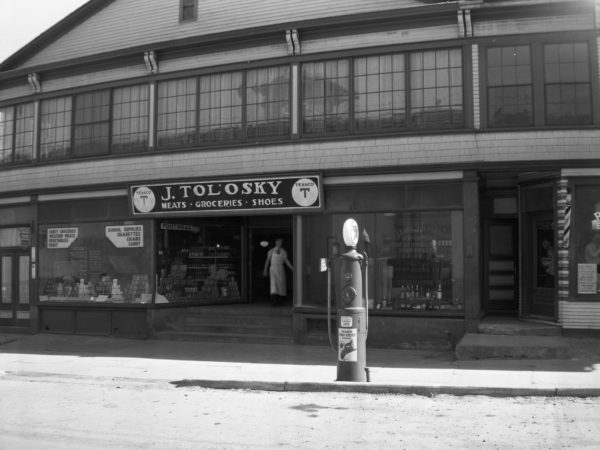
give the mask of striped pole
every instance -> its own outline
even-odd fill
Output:
[[[567,179],[560,179],[557,183],[557,228],[558,242],[559,246],[557,263],[558,267],[558,295],[559,301],[566,301],[569,296],[569,252],[571,224],[571,195],[569,192]]]

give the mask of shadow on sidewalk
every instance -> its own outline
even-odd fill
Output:
[[[138,340],[118,338],[72,335],[41,334],[33,335],[0,335],[0,354],[63,355],[86,358],[143,358],[161,360],[194,361],[210,361],[224,363],[336,366],[337,362],[337,355],[329,346],[247,344],[231,343],[153,340]],[[372,367],[402,369],[442,369],[515,371],[589,372],[595,370],[594,365],[600,366],[600,338],[568,338],[573,350],[573,358],[562,360],[506,359],[458,360],[451,351],[382,349],[367,348],[367,366]]]

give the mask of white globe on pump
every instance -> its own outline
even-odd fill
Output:
[[[359,237],[359,230],[357,222],[351,218],[346,220],[343,226],[343,239],[346,246],[351,247],[356,247]]]

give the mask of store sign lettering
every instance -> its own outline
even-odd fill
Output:
[[[203,213],[230,211],[240,212],[247,211],[258,211],[289,212],[295,210],[309,211],[322,209],[322,185],[320,175],[308,175],[310,176],[292,177],[288,176],[275,178],[213,181],[201,182],[139,185],[130,187],[130,195],[133,215],[175,213]]]
[[[105,236],[118,248],[139,248],[143,247],[143,225],[131,225],[127,226],[107,226],[105,229]]]
[[[47,231],[47,249],[60,249],[69,248],[78,237],[78,228],[74,227],[72,228],[49,228]]]

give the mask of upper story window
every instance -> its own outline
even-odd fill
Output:
[[[149,105],[149,89],[147,85],[139,85],[114,89],[112,103],[112,129],[111,146],[113,153],[125,153],[135,151],[144,150],[148,145]]]
[[[349,131],[350,104],[349,97],[350,69],[348,60],[334,60],[323,62],[307,63],[302,66],[303,110],[303,123],[302,130],[305,134],[338,132]]]
[[[180,0],[180,21],[189,21],[196,20],[197,16],[197,0]]]
[[[197,137],[196,129],[197,89],[197,78],[188,78],[190,79],[173,80],[162,82],[158,84],[158,99],[157,132],[158,144],[160,147],[188,145],[196,143]]]
[[[564,43],[543,43],[538,41],[525,45],[510,45],[498,47],[489,47],[485,53],[487,118],[487,126],[492,127],[515,127],[584,125],[593,123],[592,101],[593,93],[589,47],[588,42]]]
[[[57,159],[66,158],[70,155],[71,149],[71,123],[72,101],[72,97],[61,97],[41,101],[40,128],[40,146],[39,155],[40,159]]]
[[[304,134],[324,134],[348,131],[358,133],[376,131],[411,129],[457,128],[464,127],[463,98],[462,54],[460,49],[443,49],[426,51],[354,58],[352,62],[353,75],[349,75],[349,60],[338,60],[304,64],[302,70],[302,104],[303,116],[302,129]]]
[[[73,151],[75,156],[88,156],[108,153],[109,145],[110,101],[110,90],[105,90],[75,96],[74,121],[74,132]]]
[[[277,66],[266,68],[202,76],[197,78],[163,81],[158,84],[157,133],[158,145],[162,147],[186,146],[209,143],[240,142],[251,140],[265,140],[277,138],[288,138],[290,134],[290,73],[289,66]]]
[[[443,49],[411,53],[410,64],[411,81],[410,90],[410,100],[411,104],[410,113],[410,126],[414,128],[451,128],[464,126],[462,72],[462,57],[460,49]]]
[[[405,57],[402,53],[393,55],[375,56],[354,59],[354,92],[355,96],[354,109],[354,123],[356,131],[364,131],[393,128],[406,128],[406,84]]]
[[[572,43],[550,44],[544,46],[544,64],[546,125],[588,124],[592,122],[590,67],[588,44],[584,43]]]
[[[33,103],[28,103],[0,108],[0,164],[7,164],[31,161],[33,156],[34,111],[34,107]]]
[[[237,141],[242,140],[242,105],[243,101],[242,92],[243,72],[238,72],[204,76],[200,77],[199,108],[199,139],[201,143]]]
[[[148,139],[149,107],[149,89],[147,85],[137,85],[68,96],[42,100],[40,108],[40,133],[39,156],[40,160],[67,158],[71,156],[80,157],[116,153],[123,153],[147,149]]]
[[[289,136],[290,132],[290,70],[289,66],[280,66],[247,71],[246,90],[246,133],[247,139],[257,139]]]
[[[487,48],[487,74],[488,122],[489,126],[533,126],[533,88],[531,72],[531,54],[529,46],[506,46],[506,47]]]

